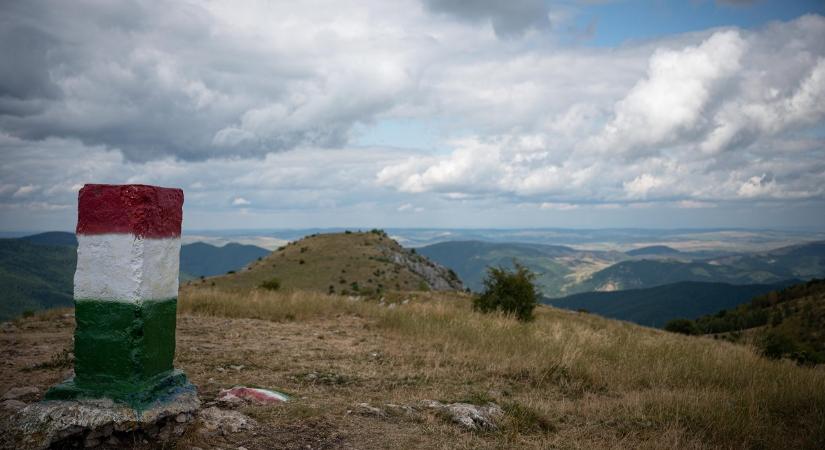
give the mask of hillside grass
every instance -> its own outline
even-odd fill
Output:
[[[0,303],[0,321],[11,319],[25,312],[57,307],[72,305],[72,281],[75,268],[76,251],[73,247],[54,245],[41,245],[18,239],[0,239]]]
[[[279,280],[280,290],[302,290],[341,294],[372,293],[389,290],[414,290],[419,288],[422,278],[403,266],[387,260],[381,251],[381,246],[392,248],[400,252],[406,251],[393,240],[381,232],[350,232],[312,235],[284,246],[242,269],[220,276],[191,281],[190,286],[212,288],[232,292],[253,290],[274,279]]]
[[[589,315],[543,307],[537,308],[535,321],[525,324],[501,315],[473,313],[468,295],[437,293],[389,293],[386,300],[398,306],[384,306],[376,302],[314,292],[268,292],[230,293],[214,289],[183,289],[179,301],[179,311],[185,315],[260,319],[294,325],[332,321],[363,320],[363,327],[387,339],[379,350],[382,360],[381,370],[339,357],[332,363],[351,376],[374,380],[366,388],[329,392],[330,400],[347,406],[359,401],[385,402],[429,398],[450,401],[495,401],[505,406],[507,416],[500,432],[470,435],[460,447],[667,448],[825,448],[825,369],[798,367],[789,361],[771,361],[757,355],[752,348],[700,337],[682,336]],[[428,433],[445,433],[424,427]],[[446,441],[436,447],[451,448]]]

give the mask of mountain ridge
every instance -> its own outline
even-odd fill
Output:
[[[684,318],[692,319],[724,309],[735,307],[750,300],[755,297],[796,283],[800,280],[786,280],[779,283],[738,285],[716,282],[684,281],[640,289],[634,289],[606,292],[590,292],[574,294],[566,297],[553,299],[544,299],[543,303],[570,310],[584,310],[606,317],[633,322],[644,326],[662,327],[670,320]]]

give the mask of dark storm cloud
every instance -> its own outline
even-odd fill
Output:
[[[0,115],[9,115],[24,116],[34,114],[43,109],[44,100],[55,99],[60,95],[60,89],[50,80],[49,71],[48,50],[55,43],[47,34],[30,27],[10,24],[0,27],[0,54],[4,55],[3,62],[0,66]]]
[[[508,37],[520,35],[529,28],[542,29],[549,29],[551,24],[548,18],[548,8],[544,0],[512,0],[508,1],[490,0],[423,0],[425,5],[432,11],[446,14],[460,19],[474,21],[490,20],[495,31],[498,36]]]

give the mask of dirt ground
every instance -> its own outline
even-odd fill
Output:
[[[277,323],[258,320],[184,316],[178,318],[176,367],[183,369],[199,390],[203,402],[213,401],[219,390],[237,385],[271,388],[290,395],[294,401],[274,406],[243,406],[239,410],[260,422],[256,430],[222,434],[205,434],[197,421],[172,448],[270,449],[275,448],[315,449],[336,448],[469,448],[506,446],[501,438],[462,430],[442,417],[424,414],[416,417],[377,417],[359,414],[355,404],[363,402],[381,406],[387,403],[413,404],[419,400],[429,381],[396,369],[398,358],[410,357],[403,343],[373,331],[366,319],[350,316],[297,323]],[[35,386],[41,393],[22,398],[26,402],[37,401],[48,388],[71,375],[71,342],[74,323],[70,310],[61,310],[5,324],[0,332],[0,394],[14,387]],[[161,444],[136,442],[133,448],[159,448]],[[0,418],[5,419],[12,413],[3,409]],[[439,382],[439,391],[446,387]]]

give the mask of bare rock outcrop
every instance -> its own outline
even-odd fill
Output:
[[[407,250],[400,247],[394,248],[391,246],[382,245],[379,248],[384,257],[393,263],[404,267],[421,277],[427,283],[429,290],[442,291],[464,290],[463,283],[453,271],[422,256],[416,253],[412,250]]]

